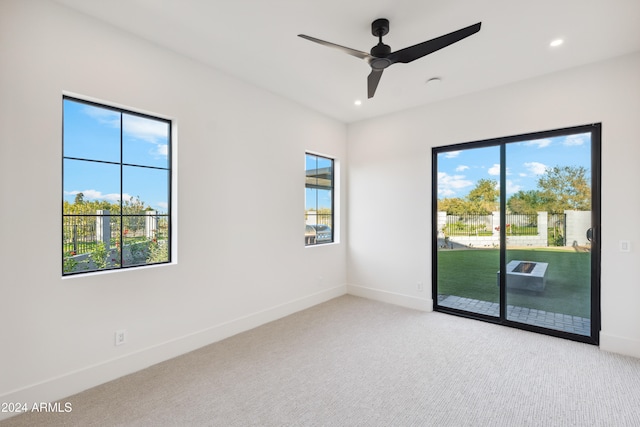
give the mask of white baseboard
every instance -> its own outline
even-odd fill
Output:
[[[640,341],[630,339],[611,335],[601,332],[600,335],[600,341],[599,346],[602,350],[629,356],[640,358]]]
[[[346,284],[332,288],[323,290],[314,294],[254,313],[199,331],[94,365],[85,367],[69,373],[34,384],[0,395],[0,402],[17,402],[26,403],[30,409],[34,404],[62,400],[66,397],[170,359],[251,329],[341,296],[347,293]],[[0,420],[5,419],[18,414],[0,413]]]
[[[427,312],[433,311],[433,299],[422,298],[375,289],[357,285],[347,284],[347,293],[352,295],[379,301]]]

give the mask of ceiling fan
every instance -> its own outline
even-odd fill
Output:
[[[436,38],[393,52],[390,47],[382,42],[382,37],[389,32],[389,19],[380,18],[372,22],[371,27],[372,34],[380,39],[378,44],[371,49],[370,53],[363,52],[302,34],[298,36],[316,43],[333,48],[366,61],[371,66],[371,72],[368,77],[368,98],[373,98],[384,69],[396,63],[408,63],[455,43],[478,32],[481,27],[481,22],[475,24]]]

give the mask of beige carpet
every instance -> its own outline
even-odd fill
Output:
[[[166,362],[62,400],[72,404],[73,412],[65,414],[27,414],[0,422],[1,426],[398,426],[640,426],[640,360],[602,352],[597,347],[438,313],[424,313],[351,296],[344,296]]]

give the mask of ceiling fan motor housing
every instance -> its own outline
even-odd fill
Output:
[[[389,20],[384,18],[380,18],[372,22],[371,26],[372,34],[376,37],[381,37],[389,33]]]
[[[380,58],[384,58],[391,54],[391,47],[385,44],[380,43],[375,46],[370,51],[371,55]]]

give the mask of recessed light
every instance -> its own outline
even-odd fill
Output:
[[[557,47],[563,44],[564,42],[564,40],[562,39],[556,39],[550,42],[550,44],[551,47]]]
[[[355,100],[354,105],[356,106],[360,106],[362,103],[362,101],[360,100]]]

